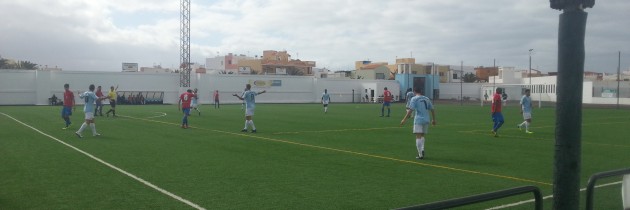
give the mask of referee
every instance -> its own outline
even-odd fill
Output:
[[[109,117],[109,115],[110,111],[113,115],[113,117],[116,117],[115,109],[116,105],[117,94],[116,92],[118,88],[118,84],[116,87],[112,86],[111,85],[110,90],[107,96],[108,100],[109,98],[111,108],[110,109],[106,114],[107,117]]]

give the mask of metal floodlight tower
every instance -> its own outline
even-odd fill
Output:
[[[564,11],[559,18],[558,43],[558,64],[556,117],[553,194],[554,198],[552,209],[579,210],[581,154],[582,98],[585,52],[585,35],[587,19],[587,14],[583,9],[595,6],[595,0],[550,0],[551,8]]]
[[[180,9],[180,45],[180,87],[190,87],[190,75],[191,71],[190,52],[190,0],[181,0]]]

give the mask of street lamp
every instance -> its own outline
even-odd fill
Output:
[[[531,86],[531,56],[533,49],[529,49],[529,83]]]

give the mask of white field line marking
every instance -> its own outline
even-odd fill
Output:
[[[527,200],[509,204],[493,207],[485,210],[491,210],[502,209],[516,206],[528,203],[532,203],[535,202],[535,199],[529,199],[531,200]],[[595,186],[595,188],[607,187],[608,186],[620,184],[623,183],[620,181],[618,182],[616,182],[599,185]],[[544,200],[551,198],[553,198],[553,195],[549,195],[542,198]],[[586,188],[582,188],[581,190],[580,188],[580,192],[586,191]]]
[[[152,116],[150,117],[146,117],[147,119],[154,118],[162,117],[167,116],[167,113],[161,112],[154,112],[157,113],[161,113],[161,115]]]
[[[16,119],[11,116],[4,113],[0,112],[0,114],[4,115],[9,118],[33,130],[58,142],[79,152],[109,167],[142,183],[143,184],[148,186],[166,195],[186,204],[196,209],[204,210],[206,209],[183,198],[165,190],[149,182],[130,173],[111,164],[96,157],[91,154],[81,150],[65,142],[58,139],[35,128]]]

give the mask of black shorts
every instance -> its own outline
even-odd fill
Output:
[[[113,108],[117,107],[116,106],[116,101],[114,100],[110,100],[110,106]]]

